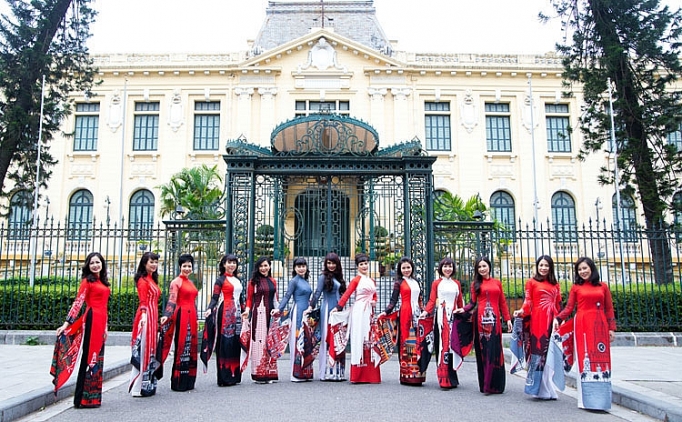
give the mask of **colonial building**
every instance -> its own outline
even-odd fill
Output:
[[[175,53],[94,55],[102,82],[90,97],[78,96],[75,114],[64,122],[63,131],[72,135],[55,138],[51,152],[58,160],[38,216],[54,218],[68,225],[111,223],[133,228],[156,224],[160,219],[159,186],[181,169],[206,164],[226,175],[226,144],[237,140],[270,150],[274,130],[291,119],[315,113],[335,113],[365,122],[375,134],[379,149],[413,141],[420,143],[423,153],[433,158],[433,188],[468,198],[476,194],[493,209],[493,216],[512,228],[520,221],[530,224],[535,220],[554,229],[570,231],[592,219],[613,220],[615,200],[613,186],[598,186],[597,177],[600,167],[613,167],[613,153],[597,153],[580,162],[578,153],[582,140],[578,127],[581,99],[579,91],[572,97],[562,96],[562,60],[552,52],[534,55],[461,53],[451,54],[401,50],[384,34],[371,1],[324,2],[324,12],[317,1],[293,3],[269,2],[265,21],[247,51],[227,51],[216,54]],[[640,215],[632,198],[622,198],[624,230],[635,224]],[[16,224],[26,220],[31,211],[15,205],[9,223]],[[286,206],[305,205],[303,200]]]

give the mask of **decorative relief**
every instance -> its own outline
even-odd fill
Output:
[[[251,98],[255,91],[254,88],[245,88],[237,87],[233,90],[238,97],[240,101],[243,100],[251,100]]]
[[[550,170],[550,174],[552,179],[561,178],[566,178],[575,179],[576,177],[574,166],[569,164],[565,165],[558,165],[554,164],[556,165],[551,165]]]
[[[337,54],[333,46],[327,43],[326,38],[321,37],[315,45],[311,49],[308,54],[308,61],[304,64],[298,66],[299,74],[302,70],[306,70],[313,67],[319,70],[326,70],[332,68],[346,72],[346,66],[340,66],[337,62]]]
[[[94,179],[95,177],[95,165],[91,163],[81,163],[77,162],[71,165],[71,170],[69,178],[76,178],[74,177],[83,178],[88,177]]]
[[[239,79],[240,84],[257,85],[276,85],[276,80],[274,75],[241,75]]]
[[[111,131],[115,133],[122,124],[123,114],[122,106],[123,108],[122,99],[119,90],[115,90],[109,104],[109,116],[108,125]]]
[[[383,88],[379,88],[379,89],[370,87],[369,89],[368,87],[368,93],[372,101],[383,101],[384,97],[387,93],[387,89]]]
[[[411,95],[412,89],[410,88],[391,88],[391,92],[395,99],[396,100],[401,100],[403,101],[407,99],[407,97]]]
[[[156,178],[156,164],[147,162],[147,163],[142,162],[136,163],[131,164],[130,169],[130,173],[129,178],[131,179],[141,177],[147,177]]]
[[[184,123],[184,116],[182,100],[179,90],[175,90],[171,99],[169,107],[169,115],[168,124],[175,133]]]
[[[257,89],[259,94],[263,99],[272,100],[277,93],[278,92],[276,87],[262,87]]]
[[[467,90],[463,99],[460,105],[461,117],[461,125],[465,128],[468,133],[471,133],[476,126],[478,121],[477,108],[471,90]]]
[[[515,179],[516,177],[514,170],[514,166],[510,164],[495,164],[490,166],[490,170],[489,179],[498,178],[506,178]]]
[[[525,95],[524,101],[521,112],[522,112],[522,118],[523,126],[530,132],[539,125],[539,119],[536,106],[534,102],[529,95]]]

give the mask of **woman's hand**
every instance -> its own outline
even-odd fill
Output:
[[[464,309],[462,308],[458,308],[454,310],[453,313],[457,313],[457,314],[465,312],[464,311]]]
[[[204,318],[208,318],[211,314],[212,313],[212,309],[207,309],[204,313]],[[242,315],[243,317],[243,314]]]
[[[250,310],[249,308],[245,308],[245,309],[242,313],[242,318],[244,319],[248,319],[250,315]]]
[[[615,332],[611,330],[609,330],[609,338],[610,342],[613,342],[615,339]]]
[[[278,317],[280,315],[280,311],[277,309],[272,309],[270,315],[271,313],[271,317],[272,316]]]
[[[509,321],[508,319],[507,324],[508,332],[512,332],[513,328],[513,325],[510,319]]]
[[[68,322],[64,322],[62,326],[61,326],[56,330],[56,334],[58,338],[66,329],[70,325]]]
[[[428,315],[429,314],[425,311],[422,311],[419,316],[419,319],[423,319],[427,317]]]
[[[377,319],[381,318],[386,316],[386,313],[384,312],[382,312],[377,315]]]
[[[560,325],[558,320],[555,318],[553,321],[553,331],[557,331],[558,330]]]
[[[524,311],[520,309],[513,312],[513,317],[522,317],[524,316],[523,312]]]

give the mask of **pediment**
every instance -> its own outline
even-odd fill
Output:
[[[260,54],[240,64],[240,68],[267,67],[279,67],[278,62],[295,53],[308,58],[301,61],[301,71],[311,70],[317,72],[343,72],[344,64],[340,57],[347,53],[366,60],[368,64],[374,67],[405,67],[404,63],[361,44],[325,29],[318,29],[304,36],[296,39]]]

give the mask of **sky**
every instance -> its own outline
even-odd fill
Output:
[[[482,53],[543,53],[554,50],[554,44],[562,39],[559,19],[545,25],[538,21],[538,11],[552,12],[549,0],[373,0],[379,22],[389,39],[398,41],[398,50],[427,52]],[[264,20],[267,0],[93,0],[92,5],[99,13],[91,29],[93,36],[88,42],[91,53],[156,53],[179,52],[212,53],[247,50],[247,40],[255,38]]]

